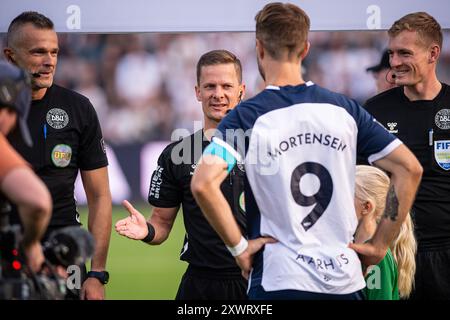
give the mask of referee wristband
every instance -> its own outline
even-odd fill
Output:
[[[242,235],[240,241],[236,246],[232,247],[226,246],[226,247],[232,255],[234,257],[238,256],[244,252],[247,248],[248,246],[248,242]]]
[[[155,230],[153,226],[148,222],[146,223],[147,225],[148,233],[146,237],[140,240],[146,243],[149,243],[154,239],[155,235]]]

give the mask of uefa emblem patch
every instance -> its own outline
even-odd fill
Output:
[[[57,108],[53,108],[47,112],[46,119],[47,122],[52,128],[57,129],[62,129],[67,126],[67,125],[69,121],[69,117],[67,113],[63,109]]]
[[[435,124],[441,129],[445,130],[450,129],[450,109],[442,109],[438,111],[435,116]]]
[[[245,196],[243,191],[239,197],[239,205],[242,211],[245,212],[246,212],[245,207]]]
[[[439,140],[434,142],[434,154],[436,163],[443,169],[447,171],[450,170],[450,140]]]
[[[53,149],[51,153],[51,157],[52,161],[56,167],[67,167],[70,163],[72,154],[72,150],[70,146],[65,144],[57,144]]]

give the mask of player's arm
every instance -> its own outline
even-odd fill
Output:
[[[40,241],[47,227],[51,215],[52,205],[51,196],[43,182],[28,168],[24,166],[13,168],[0,182],[0,190],[10,201],[18,206],[18,210],[24,229],[24,233],[22,243],[28,263],[31,268],[35,272],[39,270],[44,260]]]
[[[87,199],[89,213],[88,218],[88,228],[95,240],[95,249],[91,264],[91,270],[96,270],[101,271],[105,269],[109,244],[111,231],[112,219],[112,200],[109,186],[108,171],[106,166],[101,168],[92,170],[82,170],[81,175]]]
[[[164,242],[168,238],[175,220],[180,206],[169,208],[154,207],[150,218],[146,221],[144,216],[126,200],[124,200],[123,205],[129,213],[129,217],[119,220],[115,226],[115,230],[121,235],[134,240],[145,240],[146,243],[153,245],[158,245]]]
[[[195,171],[191,184],[192,192],[205,217],[221,238],[231,253],[235,258],[237,263],[242,270],[244,277],[248,277],[251,267],[254,254],[261,249],[264,244],[270,242],[276,242],[271,238],[262,237],[248,241],[243,236],[233,215],[230,207],[220,189],[221,184],[236,163],[236,158],[220,146],[213,142],[205,150],[201,159]],[[221,154],[224,156],[218,156],[215,154]]]
[[[391,173],[391,182],[394,188],[396,198],[398,202],[392,204],[386,209],[388,214],[385,214],[381,220],[373,237],[369,243],[365,244],[352,244],[351,246],[362,255],[363,263],[367,266],[376,264],[383,259],[388,248],[399,232],[400,228],[411,208],[419,185],[423,170],[418,160],[406,146],[402,144],[386,156],[374,162],[375,165]]]
[[[242,235],[240,230],[229,205],[219,187],[228,174],[227,170],[228,166],[227,162],[221,158],[217,156],[209,154],[204,154],[196,168],[194,175],[191,182],[191,189],[197,203],[207,219],[228,247],[234,247],[240,242]]]

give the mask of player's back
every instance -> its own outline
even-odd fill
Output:
[[[394,138],[377,140],[378,133],[387,134],[381,126],[354,101],[308,82],[299,86],[269,87],[261,93],[237,107],[218,127],[223,132],[233,126],[248,130],[244,153],[234,146],[241,154],[245,154],[245,168],[249,186],[246,190],[246,206],[250,238],[267,235],[277,239],[279,243],[266,245],[263,253],[255,259],[251,286],[262,284],[266,291],[291,289],[304,291],[340,294],[352,293],[365,286],[359,259],[354,251],[348,248],[357,226],[357,221],[354,209],[354,178],[357,144],[370,136],[375,136],[362,144],[362,154],[376,160]]]

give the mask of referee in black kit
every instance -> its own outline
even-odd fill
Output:
[[[197,84],[195,88],[197,99],[201,102],[204,115],[204,128],[181,140],[168,145],[158,159],[158,166],[151,179],[148,201],[154,207],[149,222],[127,201],[123,202],[130,216],[117,222],[115,228],[118,233],[131,239],[144,241],[152,245],[159,245],[167,239],[181,204],[183,211],[183,215],[186,233],[183,247],[179,258],[189,264],[180,284],[176,298],[178,300],[239,300],[246,299],[247,281],[242,277],[240,269],[220,238],[209,224],[194,199],[190,189],[191,179],[197,163],[203,151],[209,144],[214,130],[229,111],[237,105],[244,95],[245,87],[242,83],[242,69],[240,61],[234,54],[225,50],[215,50],[204,54],[197,63]],[[244,202],[244,168],[239,165],[231,172],[221,187],[242,231],[245,235],[246,220]]]
[[[52,83],[55,72],[59,48],[57,35],[52,21],[41,13],[29,11],[19,14],[9,25],[7,37],[7,45],[4,51],[6,59],[11,63],[21,67],[31,75],[32,102],[28,118],[28,126],[35,144],[31,149],[22,141],[16,129],[9,137],[11,145],[32,165],[35,172],[45,183],[53,199],[53,211],[46,235],[63,227],[81,225],[74,196],[74,186],[77,175],[80,171],[89,206],[88,228],[95,240],[94,253],[91,262],[91,271],[73,298],[77,299],[79,294],[82,299],[102,300],[105,296],[105,286],[109,277],[105,269],[112,224],[112,207],[107,168],[108,162],[100,125],[94,108],[87,98],[75,92]],[[11,219],[13,223],[19,223],[17,214],[15,220]],[[83,278],[84,264],[79,277]]]

